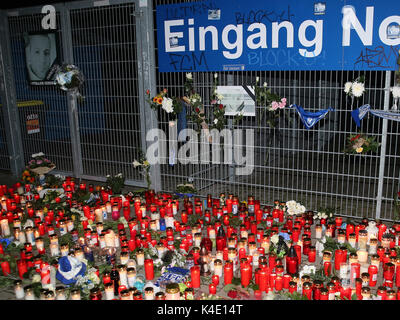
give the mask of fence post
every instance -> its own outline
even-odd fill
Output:
[[[70,132],[71,145],[73,162],[73,173],[75,177],[80,178],[83,173],[83,168],[81,146],[80,140],[79,123],[78,116],[77,99],[76,94],[68,92],[67,97],[68,112]],[[70,11],[66,6],[62,6],[60,14],[61,21],[62,35],[62,45],[64,52],[64,59],[63,63],[73,63],[72,37],[71,30]]]
[[[150,93],[155,95],[156,91],[156,82],[155,53],[153,10],[152,0],[140,0],[135,3],[135,13],[136,25],[138,68],[139,86],[139,102],[141,117],[141,125],[142,147],[144,154],[147,149],[146,133],[150,130],[159,128],[158,127],[157,113],[147,105],[145,94],[146,90],[150,90]],[[151,166],[150,172],[152,184],[151,186],[156,192],[162,189],[160,168],[160,164],[156,164]]]
[[[10,167],[12,174],[16,177],[20,176],[24,167],[24,157],[20,123],[19,115],[17,106],[14,73],[11,55],[10,39],[7,14],[3,10],[0,13],[0,75],[0,93],[2,101],[2,105],[7,143],[10,161]]]
[[[385,164],[386,148],[387,134],[388,120],[383,118],[382,130],[382,134],[381,147],[380,156],[379,177],[378,184],[376,210],[376,214],[375,218],[380,219],[381,210],[382,204],[382,196],[383,190],[384,174]],[[385,77],[385,81],[384,108],[385,111],[389,111],[390,93],[391,71],[386,71]]]

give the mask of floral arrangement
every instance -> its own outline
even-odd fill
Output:
[[[100,282],[100,278],[98,277],[96,273],[97,269],[95,268],[91,268],[84,274],[86,275],[79,275],[77,276],[77,280],[73,287],[76,288],[80,289],[81,292],[84,297],[85,298],[89,297],[90,293],[90,290],[94,288],[99,286]]]
[[[365,92],[365,78],[363,75],[356,78],[353,82],[349,81],[345,83],[344,88],[344,92],[345,92],[347,96],[351,97],[352,101],[352,105],[353,107],[354,98],[360,98]]]
[[[31,174],[32,173],[35,175],[40,175],[40,176],[44,175],[48,173],[55,168],[55,164],[45,157],[45,153],[40,152],[36,154],[32,154],[32,159],[29,161],[27,167],[26,165],[26,170],[28,170],[28,173],[24,173],[27,181]]]
[[[313,218],[314,219],[322,220],[323,219],[329,221],[333,221],[335,216],[336,211],[337,213],[338,208],[330,207],[320,207],[314,215]]]
[[[35,169],[40,167],[44,167],[51,168],[55,166],[50,160],[46,158],[44,153],[40,152],[36,154],[32,154],[32,156],[31,156],[33,159],[29,161],[27,167],[25,167],[29,170]]]
[[[256,106],[263,106],[262,111],[263,112],[259,117],[261,123],[262,118],[265,116],[266,121],[271,128],[275,128],[278,124],[279,118],[281,115],[281,111],[285,110],[285,107],[287,103],[287,98],[282,98],[277,94],[272,92],[265,81],[261,87],[259,84],[260,80],[257,76],[255,85],[253,86],[255,97]]]
[[[80,70],[77,66],[70,64],[63,64],[59,69],[56,75],[55,79],[56,83],[61,90],[75,93],[79,98],[83,98],[79,92],[79,89],[84,85],[85,78]]]
[[[398,108],[397,104],[400,97],[400,86],[396,86],[390,88],[390,90],[392,93],[394,101],[394,106],[393,104],[392,110],[397,110]]]
[[[32,171],[28,169],[25,169],[22,173],[22,181],[26,184],[33,184],[35,181],[35,173]]]
[[[107,186],[111,189],[114,194],[120,194],[124,185],[125,181],[125,178],[122,173],[118,173],[118,174],[113,176],[109,175],[106,176],[107,180],[106,181]]]
[[[346,147],[344,151],[346,153],[360,154],[364,154],[371,151],[371,152],[376,153],[380,145],[381,144],[376,141],[376,136],[367,136],[363,134],[354,134],[347,137],[347,143]]]
[[[210,103],[212,107],[213,113],[213,120],[211,124],[212,125],[208,125],[205,118],[204,106],[203,104],[202,97],[194,90],[192,73],[186,73],[185,92],[185,97],[182,98],[188,105],[192,106],[194,112],[188,118],[193,121],[197,126],[198,133],[202,129],[214,129],[221,130],[225,128],[226,122],[226,118],[225,113],[226,107],[221,103],[223,96],[217,92],[218,80],[218,74],[214,72],[213,79],[213,84],[211,94],[211,99]],[[240,108],[239,109],[240,112],[234,117],[234,124],[236,124],[243,118],[243,114]],[[244,104],[240,107],[243,108]]]
[[[196,193],[197,190],[195,188],[193,184],[187,183],[185,184],[178,184],[176,188],[176,192],[182,194],[192,194]]]
[[[145,177],[147,185],[147,188],[150,189],[151,185],[151,183],[150,164],[144,154],[140,151],[139,161],[135,159],[132,164],[133,164],[134,168],[140,168],[141,174]]]
[[[271,244],[269,250],[269,252],[274,254],[278,257],[276,258],[283,258],[288,252],[288,247],[282,236],[277,235],[279,234],[275,234],[271,236],[270,240]]]
[[[395,220],[400,220],[400,190],[398,193],[397,191],[397,195],[394,199],[394,204]]]
[[[304,213],[306,210],[305,206],[300,203],[299,203],[294,200],[291,200],[286,202],[287,212],[290,215],[295,215]]]
[[[165,87],[161,92],[152,98],[150,96],[150,90],[147,90],[146,93],[147,97],[147,101],[152,109],[157,110],[161,109],[165,111],[167,114],[171,115],[172,119],[176,120],[178,113],[182,112],[182,105],[180,99],[176,97],[168,97],[168,91]]]

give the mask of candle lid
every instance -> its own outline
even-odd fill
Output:
[[[166,285],[166,293],[172,294],[176,294],[176,293],[180,292],[179,285],[176,283],[170,283]]]

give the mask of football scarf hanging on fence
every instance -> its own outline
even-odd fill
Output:
[[[73,93],[80,97],[81,97],[79,90],[83,85],[85,79],[82,73],[79,68],[74,65],[70,64],[65,64],[60,67],[57,73],[55,79],[57,84],[61,90]]]
[[[400,121],[400,114],[399,112],[395,112],[379,110],[373,110],[370,105],[366,104],[357,109],[353,110],[351,113],[353,119],[358,127],[360,127],[360,121],[369,113],[370,113],[375,116],[385,119],[396,121]]]
[[[293,108],[295,108],[300,117],[301,120],[306,128],[306,129],[310,129],[311,128],[320,120],[324,118],[329,111],[334,111],[334,109],[330,107],[328,109],[317,111],[319,112],[312,112],[306,111],[301,107],[297,105],[293,104],[288,107]]]

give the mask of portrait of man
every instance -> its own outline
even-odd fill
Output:
[[[54,72],[50,72],[57,60],[57,41],[55,33],[37,33],[33,34],[25,34],[25,45],[26,63],[28,72],[29,80],[33,82],[51,81],[54,76]]]

